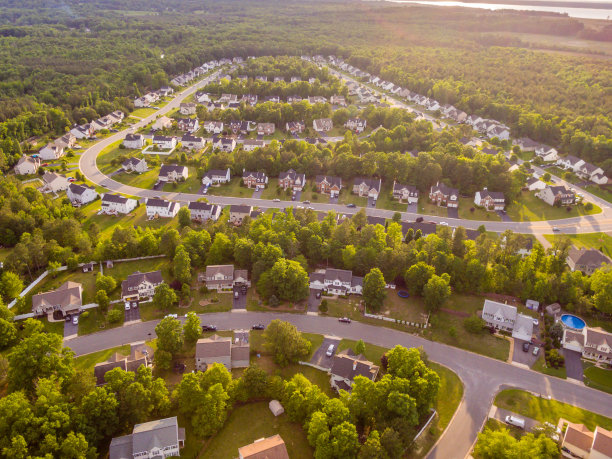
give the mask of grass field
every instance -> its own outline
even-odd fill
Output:
[[[448,215],[446,207],[441,207],[436,205],[429,202],[427,196],[420,196],[418,203],[418,212],[421,214],[432,215],[442,217],[447,217]]]
[[[338,201],[341,204],[354,204],[359,207],[366,207],[368,203],[368,197],[361,197],[351,192],[352,188],[352,182],[349,188],[345,188],[341,189],[340,194]],[[325,202],[323,199],[321,202]]]
[[[609,202],[610,203],[612,203],[612,192],[609,191],[596,185],[590,185],[585,187],[586,190],[594,195],[595,195]]]
[[[612,429],[612,419],[603,416],[577,407],[554,400],[550,400],[546,398],[541,398],[524,391],[513,389],[501,391],[496,397],[494,402],[496,406],[516,412],[516,413],[536,420],[540,422],[549,422],[556,425],[561,417],[566,419],[571,422],[584,424],[588,428],[593,431],[596,426],[600,426],[608,430]]]
[[[97,308],[93,308],[86,311],[89,314],[82,313],[79,318],[78,335],[84,335],[94,333],[101,330],[119,327],[123,325],[125,315],[123,313],[120,321],[112,324],[107,320],[107,316],[100,310]],[[110,306],[109,311],[113,309],[119,310],[123,312],[123,303],[119,302]]]
[[[558,238],[566,237],[570,239],[573,245],[579,248],[590,248],[602,251],[605,255],[612,256],[612,238],[609,234],[598,232],[600,233],[589,233],[583,234],[556,236],[558,235],[544,235],[545,238],[552,243]]]
[[[77,370],[81,370],[85,371],[92,370],[96,364],[107,361],[110,356],[117,352],[118,353],[127,356],[130,354],[130,345],[124,345],[85,355],[75,358],[74,365]]]
[[[139,152],[141,150],[124,149],[120,148],[122,140],[118,140],[105,148],[102,151],[96,158],[96,163],[101,172],[107,174],[112,172],[118,169],[117,165],[113,166],[111,163],[113,159],[123,155],[128,156],[133,156],[135,152]]]
[[[402,203],[392,197],[392,191],[393,183],[389,181],[383,181],[381,191],[378,198],[376,207],[380,208],[394,211],[405,212],[407,208],[407,203],[404,202]]]
[[[263,191],[261,197],[263,199],[280,199],[284,201],[291,201],[291,191],[286,191],[281,188],[277,188],[278,186],[278,178],[270,178],[268,185]]]
[[[121,214],[116,216],[108,215],[96,215],[99,208],[99,202],[97,202],[97,206],[89,217],[85,221],[86,227],[93,222],[97,224],[100,230],[100,237],[105,238],[111,236],[115,226],[123,228],[130,226],[144,226],[154,228],[167,227],[178,228],[178,218],[171,219],[165,218],[161,218],[154,220],[148,220],[146,214],[146,209],[144,204],[140,205],[129,214],[125,215]]]
[[[568,212],[566,207],[559,207],[551,206],[540,199],[536,197],[534,193],[527,191],[523,191],[519,200],[511,203],[507,208],[507,215],[514,221],[536,221],[561,219],[586,215],[593,215],[601,212],[601,208],[595,205],[591,211],[586,211],[582,204],[571,206],[571,211]]]
[[[208,194],[212,195],[221,196],[247,197],[251,197],[254,190],[240,185],[241,177],[233,177],[229,184],[224,184],[218,187],[214,186],[208,189]]]
[[[500,216],[496,212],[492,211],[488,211],[482,208],[477,208],[471,198],[467,198],[459,197],[459,203],[458,212],[459,218],[463,219],[483,221],[501,221]],[[473,213],[470,209],[474,209]]]
[[[612,370],[597,367],[590,363],[583,363],[584,375],[584,383],[589,387],[604,391],[612,394]]]
[[[121,183],[132,186],[147,189],[152,189],[154,184],[158,181],[159,169],[157,168],[153,168],[141,174],[135,173],[129,173],[123,172],[113,175],[113,179]]]
[[[163,191],[172,192],[195,193],[199,191],[202,186],[201,180],[197,177],[196,169],[193,167],[188,167],[188,178],[184,181],[172,183],[166,183],[163,188]]]
[[[551,174],[563,179],[570,183],[575,184],[584,181],[570,171],[568,171],[556,166],[546,167],[545,171]],[[565,178],[565,174],[569,172],[568,178]]]

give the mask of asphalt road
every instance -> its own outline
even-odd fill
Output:
[[[383,328],[354,321],[350,324],[341,324],[334,318],[317,316],[255,312],[219,313],[201,315],[203,323],[212,323],[220,329],[232,329],[249,328],[256,323],[268,324],[271,320],[276,318],[291,322],[304,332],[315,333],[356,340],[362,339],[366,342],[385,347],[392,347],[398,344],[408,347],[423,347],[431,360],[448,367],[458,374],[464,385],[464,398],[446,431],[427,457],[431,459],[463,458],[469,453],[480,429],[487,417],[492,400],[502,385],[514,387],[530,391],[598,413],[612,418],[612,395],[564,380],[559,379],[456,348],[392,329]],[[155,335],[154,328],[159,321],[148,321],[77,337],[65,342],[78,356],[138,341],[152,339]]]

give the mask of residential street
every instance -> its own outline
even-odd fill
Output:
[[[502,385],[518,388],[542,394],[612,418],[612,395],[564,380],[552,377],[486,357],[395,330],[369,325],[354,321],[350,325],[339,323],[336,318],[307,315],[246,312],[240,314],[232,313],[201,314],[203,323],[211,323],[222,329],[250,328],[255,323],[267,324],[273,319],[278,318],[295,324],[301,331],[341,337],[355,340],[362,339],[366,342],[385,347],[392,347],[398,344],[409,347],[422,346],[431,360],[447,366],[458,374],[464,385],[464,399],[451,423],[437,445],[429,454],[428,458],[445,459],[463,457],[470,451],[477,434],[487,417],[492,400]],[[158,321],[148,321],[78,337],[64,343],[80,355],[138,341],[152,339],[155,335],[154,329]]]

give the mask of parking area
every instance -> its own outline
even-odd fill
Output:
[[[140,320],[140,309],[138,306],[138,302],[131,302],[130,305],[130,309],[128,310],[125,309],[125,303],[124,306],[124,322],[128,322],[133,321]]]
[[[514,340],[513,362],[521,364],[526,365],[530,367],[536,362],[539,357],[544,351],[540,348],[537,355],[533,355],[533,351],[535,346],[529,343],[529,348],[526,353],[523,349],[523,344],[529,342],[515,338]]]
[[[512,220],[507,214],[505,211],[498,210],[497,212],[496,210],[497,215],[501,217],[502,222],[511,222]]]
[[[300,190],[296,190],[293,196],[296,198],[294,199],[296,202],[300,202],[302,191]]]
[[[336,353],[340,338],[325,337],[322,344],[314,353],[310,361],[310,363],[321,367],[329,369],[331,368],[332,360],[333,355]],[[326,354],[330,345],[334,344],[334,351],[332,355],[328,357]]]
[[[318,312],[318,309],[321,302],[321,290],[311,289],[310,288],[310,292],[308,300],[308,312]],[[316,298],[318,294],[319,298]]]
[[[583,381],[583,368],[581,358],[581,354],[578,352],[566,349],[562,349],[562,353],[565,358],[565,365],[567,377],[568,378],[574,379],[579,381]]]
[[[233,304],[232,309],[237,309],[246,310],[246,288],[243,289],[242,287],[236,286],[232,292],[233,298]]]
[[[489,417],[500,421],[504,423],[506,416],[513,416],[517,418],[523,419],[525,422],[525,431],[530,432],[535,427],[541,424],[538,421],[498,407],[493,405],[489,413]]]
[[[78,335],[78,324],[76,324],[76,325],[72,323],[72,316],[69,321],[65,321],[64,324],[64,337],[65,339],[75,337]]]

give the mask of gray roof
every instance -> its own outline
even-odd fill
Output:
[[[555,195],[559,194],[566,195],[573,195],[573,193],[565,188],[565,186],[548,186],[548,187],[552,192]]]
[[[133,430],[132,439],[132,444],[133,452],[136,453],[144,451],[148,451],[155,447],[162,449],[167,446],[178,445],[179,442],[177,417],[163,419],[135,425]]]
[[[325,274],[325,280],[332,281],[339,280],[343,283],[351,283],[352,275],[352,271],[332,268],[327,268]]]
[[[70,191],[74,194],[78,195],[82,195],[86,190],[95,190],[95,188],[90,186],[84,185],[80,185],[73,183],[72,182],[69,186]]]
[[[414,194],[418,194],[418,190],[415,186],[411,185],[401,184],[397,182],[394,182],[393,188],[393,192],[395,193],[399,193],[403,191],[403,190],[407,190],[410,193]]]
[[[144,139],[142,134],[132,133],[128,133],[125,138],[125,140],[130,141],[135,141]]]
[[[331,187],[335,185],[341,188],[342,184],[342,180],[340,177],[332,176],[317,175],[315,179],[316,184],[325,181],[329,183]]]
[[[202,137],[191,135],[193,134],[186,133],[188,134],[183,135],[181,141],[184,142],[202,142],[204,139]]]
[[[332,375],[335,375],[352,381],[356,376],[360,375],[372,380],[374,380],[378,372],[379,367],[370,362],[362,355],[356,355],[349,349],[337,353],[333,358],[331,369],[330,371]]]
[[[193,202],[189,202],[188,206],[189,210],[193,210],[208,211],[212,209],[213,205],[205,202],[191,201]]]
[[[517,316],[517,308],[513,306],[506,304],[486,299],[483,308],[483,319],[485,314],[490,314],[494,316],[500,316],[508,320],[515,321]]]
[[[367,217],[367,224],[374,225],[380,224],[381,225],[384,227],[386,223],[386,219],[384,217],[368,216]]]
[[[381,184],[381,179],[379,178],[374,178],[358,177],[354,179],[354,186],[359,186],[363,184],[365,184],[368,188],[369,190],[374,189],[378,192],[380,192]]]
[[[153,284],[161,284],[163,281],[162,275],[160,270],[144,273],[137,271],[127,277],[127,279],[122,282],[122,295],[125,296],[131,293],[133,289],[142,283],[142,282],[147,281]]]
[[[123,166],[134,165],[134,166],[139,164],[140,163],[145,161],[145,159],[135,158],[137,157],[133,157],[126,159],[122,164]]]
[[[431,192],[433,193],[437,191],[440,191],[443,195],[448,196],[454,195],[458,196],[458,189],[452,188],[441,182],[438,182],[437,184],[431,187]]]
[[[227,175],[228,170],[227,169],[223,170],[211,169],[206,172],[204,176],[209,178],[216,177],[226,177]]]
[[[264,172],[245,171],[244,173],[243,171],[243,178],[253,177],[257,182],[265,182],[267,176],[265,172]]]
[[[296,172],[294,169],[289,169],[289,170],[285,172],[281,172],[279,175],[279,180],[289,179],[294,181],[299,178],[301,178],[303,184],[305,181],[305,174]]]
[[[484,189],[486,190],[479,191],[481,198],[490,197],[494,200],[499,200],[504,201],[505,199],[503,192],[495,192]]]
[[[212,337],[208,338],[199,339],[196,344],[195,358],[213,358],[231,356],[231,345],[232,339],[229,337],[222,337],[214,334]]]
[[[435,223],[423,222],[401,222],[402,230],[402,234],[406,235],[409,229],[412,228],[415,234],[417,230],[421,230],[422,235],[436,234],[437,226]]]
[[[568,258],[572,260],[575,264],[596,267],[600,267],[604,263],[610,264],[611,262],[610,258],[609,258],[599,251],[594,249],[576,249],[575,247],[571,247],[568,253]]]
[[[147,198],[146,203],[147,207],[159,207],[170,208],[174,203],[163,199],[155,198]]]
[[[118,203],[126,203],[128,199],[128,198],[125,197],[120,195],[105,193],[102,198],[102,201]]]
[[[173,172],[179,173],[182,174],[187,172],[187,168],[186,166],[167,164],[163,164],[162,166],[161,164],[159,175],[162,176],[168,175],[168,173]]]
[[[133,459],[132,439],[132,435],[124,435],[126,436],[116,437],[112,439],[109,449],[109,459]]]
[[[224,276],[233,278],[234,269],[234,265],[208,265],[206,268],[206,277],[210,277],[220,273],[224,274]]]
[[[239,213],[250,214],[252,207],[247,205],[231,205],[230,208],[230,212],[233,213]]]
[[[325,279],[325,274],[323,273],[317,272],[313,272],[309,274],[309,278],[310,282],[318,282],[323,283]]]

